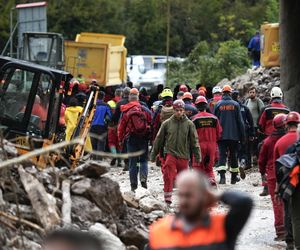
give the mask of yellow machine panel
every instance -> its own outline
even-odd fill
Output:
[[[279,32],[279,23],[266,23],[261,26],[261,65],[265,67],[269,67],[278,66],[280,65],[280,53]]]

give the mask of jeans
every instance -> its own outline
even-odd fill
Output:
[[[220,155],[219,160],[219,164],[218,171],[225,171],[227,170],[226,165],[227,157],[229,158],[230,166],[230,172],[235,173],[239,173],[237,155],[238,145],[238,141],[230,140],[221,140],[219,143],[219,153]]]
[[[292,243],[294,242],[293,235],[292,221],[291,214],[291,202],[289,201],[285,201],[283,202],[284,206],[284,222],[286,234],[285,239],[286,243]]]
[[[91,140],[93,148],[93,150],[97,151],[104,152],[106,148],[107,134],[107,127],[98,125],[95,125],[91,127],[90,132],[91,133],[98,137],[99,138],[92,137]]]
[[[127,141],[127,152],[129,153],[133,153],[142,150],[144,151],[142,155],[135,157],[129,157],[129,172],[131,187],[132,187],[136,189],[138,185],[138,174],[140,171],[140,182],[147,182],[148,170],[148,140],[144,138],[134,137],[129,137]],[[141,163],[138,169],[137,163]]]

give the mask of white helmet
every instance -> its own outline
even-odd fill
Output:
[[[278,87],[273,87],[271,90],[271,96],[272,100],[274,98],[281,98],[283,97],[283,93],[281,89]]]
[[[222,93],[222,88],[219,86],[215,86],[212,90],[212,94],[221,93]]]

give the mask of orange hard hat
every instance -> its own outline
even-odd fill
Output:
[[[198,96],[195,102],[195,104],[204,103],[208,104],[206,103],[208,103],[206,98],[203,96]]]
[[[300,116],[298,112],[293,111],[289,113],[286,118],[286,122],[287,124],[290,123],[300,123]]]
[[[193,97],[191,93],[189,92],[185,92],[182,97],[182,99],[188,99],[193,100]]]
[[[201,88],[200,86],[198,90],[200,93],[201,90],[205,92],[206,94],[207,92],[207,90],[205,86],[201,86]]]
[[[134,95],[138,95],[139,93],[138,89],[137,88],[134,88],[130,89],[130,94]]]
[[[229,85],[224,85],[222,89],[222,92],[232,92],[232,87]]]

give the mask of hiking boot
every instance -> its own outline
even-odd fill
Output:
[[[122,164],[120,160],[119,162],[118,160],[117,167],[122,167]]]
[[[110,166],[115,166],[116,162],[116,158],[112,159],[112,160],[110,164]]]
[[[220,171],[220,179],[219,184],[222,184],[220,185],[225,184],[226,184],[226,182],[225,171]]]
[[[240,168],[239,166],[239,170],[241,179],[245,179],[246,177],[245,171],[244,167],[241,166]]]
[[[285,241],[285,235],[283,234],[279,234],[281,235],[277,235],[274,239],[274,241],[280,242],[281,241]]]
[[[131,185],[131,191],[134,192],[135,192],[136,188],[137,190],[137,185]]]
[[[238,173],[231,173],[231,184],[233,185],[240,181],[240,179],[238,175]]]
[[[244,168],[244,170],[248,170],[252,168],[253,167],[249,164],[247,164]]]
[[[124,169],[123,167],[123,171],[129,171],[129,167],[128,164],[125,164]]]
[[[294,242],[287,242],[286,245],[287,243],[286,250],[294,250],[295,249],[294,244]]]
[[[157,167],[161,167],[161,162],[159,158],[160,157],[156,157],[156,165]]]
[[[263,191],[258,195],[261,196],[268,196],[269,194],[268,190],[268,186],[265,185],[263,188]]]
[[[146,189],[147,189],[147,182],[143,182],[145,181],[141,182],[141,186]]]

